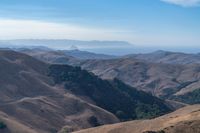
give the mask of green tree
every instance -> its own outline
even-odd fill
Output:
[[[0,129],[5,129],[7,127],[5,123],[1,122],[0,123]]]

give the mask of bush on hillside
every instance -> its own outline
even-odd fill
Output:
[[[5,129],[7,127],[5,123],[1,122],[0,123],[0,129]]]

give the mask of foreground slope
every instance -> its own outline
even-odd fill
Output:
[[[151,120],[144,120],[134,121],[122,123],[111,125],[104,126],[96,128],[84,130],[76,133],[199,133],[200,131],[200,105],[195,105],[191,106],[185,107],[174,112]]]

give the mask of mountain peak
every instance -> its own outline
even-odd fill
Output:
[[[74,45],[70,45],[72,46],[69,48],[69,50],[74,51],[79,51],[78,47]]]

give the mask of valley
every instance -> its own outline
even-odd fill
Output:
[[[80,67],[74,67],[64,64],[51,64],[40,61],[30,56],[17,52],[9,50],[0,50],[0,73],[2,76],[0,80],[1,85],[0,90],[1,100],[0,109],[0,119],[6,126],[6,132],[17,133],[52,133],[64,130],[70,131],[70,132],[78,130],[107,124],[118,123],[118,122],[136,119],[153,118],[167,113],[172,111],[173,109],[168,106],[164,101],[149,94],[127,85],[117,79],[109,80],[103,80],[93,74],[81,69]]]

